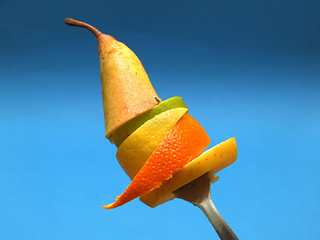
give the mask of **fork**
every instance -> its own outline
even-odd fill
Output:
[[[208,174],[208,172],[200,177],[194,180],[188,184],[178,189],[174,192],[175,197],[185,200],[200,208],[206,216],[216,231],[221,240],[239,240],[235,234],[222,217],[216,208],[212,201],[210,191],[210,180]]]

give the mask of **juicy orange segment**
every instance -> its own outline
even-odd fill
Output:
[[[210,138],[200,124],[192,117],[187,112],[173,127],[137,174],[133,179],[131,183],[123,193],[117,198],[115,202],[103,207],[107,209],[115,208],[124,204],[134,199],[159,187],[163,181],[170,179],[172,175],[182,169],[184,165],[191,161],[201,153],[210,143]]]

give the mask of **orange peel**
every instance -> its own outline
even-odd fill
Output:
[[[200,155],[196,158],[187,164],[178,172],[174,174],[172,178],[168,180],[163,182],[160,187],[148,193],[144,194],[140,196],[140,200],[144,203],[150,207],[155,207],[175,198],[173,192],[179,188],[185,185],[204,174],[209,172],[212,177],[211,181],[215,181],[214,175],[221,170],[236,161],[237,157],[237,145],[234,137],[222,142],[207,150]]]
[[[153,118],[149,120],[142,125],[129,136],[120,146],[117,151],[116,156],[120,165],[129,177],[131,180],[136,175],[155,150],[164,139],[171,129],[188,110],[187,108],[174,108],[161,113],[157,115]]]
[[[177,172],[201,153],[210,143],[210,139],[203,127],[192,117],[187,112],[173,127],[140,170],[125,191],[121,195],[117,197],[115,202],[106,206],[102,206],[106,209],[111,209],[122,205],[132,200],[161,186],[162,182],[171,178],[173,174]]]

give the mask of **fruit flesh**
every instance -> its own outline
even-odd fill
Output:
[[[183,101],[181,97],[173,97],[161,102],[153,108],[141,114],[122,125],[114,131],[112,135],[112,139],[111,139],[117,147],[119,147],[125,139],[129,136],[142,125],[147,121],[151,119],[157,115],[167,110],[173,109],[176,108],[187,108],[186,104]]]
[[[174,174],[172,178],[162,183],[160,187],[144,195],[140,196],[140,200],[147,205],[151,207],[155,207],[165,202],[173,199],[174,195],[172,192],[183,186],[204,174],[207,172],[210,172],[214,174],[233,163],[237,157],[237,149],[236,142],[235,138],[231,138],[206,151],[196,158],[187,164],[178,172]]]
[[[145,163],[153,152],[163,140],[170,130],[178,121],[188,110],[187,108],[174,108],[161,113],[157,115],[153,118],[146,122],[129,136],[119,147],[116,155],[119,163],[129,177],[133,179],[134,177]]]

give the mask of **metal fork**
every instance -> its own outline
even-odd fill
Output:
[[[174,191],[176,197],[184,200],[189,202],[198,207],[202,210],[209,220],[219,236],[221,240],[239,240],[235,234],[222,217],[216,208],[212,201],[210,191],[210,180],[208,174],[208,172],[188,184]]]

